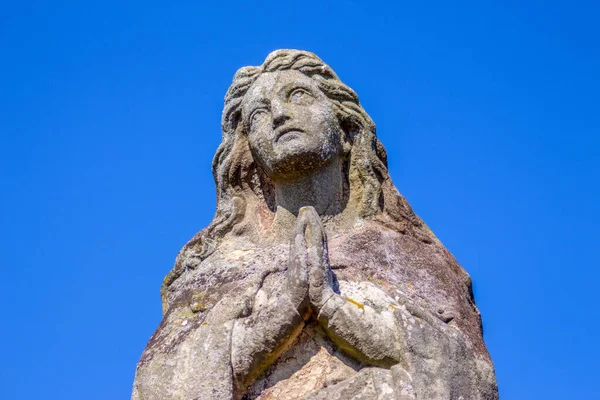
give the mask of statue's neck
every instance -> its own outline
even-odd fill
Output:
[[[332,163],[323,168],[306,175],[298,177],[295,179],[287,180],[275,183],[276,203],[278,209],[282,208],[295,215],[301,207],[313,206],[319,215],[334,215],[342,212],[345,205],[344,190],[344,182],[341,167],[341,163],[339,159],[335,159]]]
[[[312,206],[323,219],[341,214],[345,210],[347,201],[347,191],[344,187],[344,175],[342,169],[342,163],[341,159],[335,159],[328,165],[310,174],[304,175],[297,178],[275,183],[276,204],[277,208],[272,228],[279,235],[283,234],[287,240],[288,236],[285,232],[290,231],[294,225],[300,207]]]

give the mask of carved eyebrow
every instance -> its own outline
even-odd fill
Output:
[[[253,99],[249,104],[252,109],[256,108],[256,106],[262,106],[269,105],[269,99],[262,97],[258,99]]]
[[[293,82],[286,85],[282,88],[281,92],[285,94],[285,97],[289,96],[294,90],[299,89],[303,89],[310,93],[314,95],[314,92],[312,87],[308,84],[296,82]]]

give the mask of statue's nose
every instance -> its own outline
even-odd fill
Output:
[[[291,114],[289,108],[287,104],[281,101],[273,101],[271,104],[271,108],[273,125],[273,129],[275,129],[282,125],[291,118]]]

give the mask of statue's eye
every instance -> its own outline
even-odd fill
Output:
[[[259,124],[267,118],[268,114],[268,110],[263,108],[261,108],[253,111],[249,119],[250,127],[252,127],[257,124]]]
[[[290,93],[289,98],[290,102],[298,104],[310,104],[314,98],[314,97],[308,90],[301,88],[296,88]]]

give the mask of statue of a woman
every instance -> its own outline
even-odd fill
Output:
[[[183,247],[162,288],[164,318],[138,362],[132,398],[136,400],[171,399],[494,399],[498,397],[493,368],[482,338],[481,320],[473,299],[469,277],[395,189],[389,177],[385,150],[375,135],[374,124],[359,103],[357,95],[339,80],[334,71],[311,52],[281,49],[270,54],[261,66],[240,68],[226,96],[222,120],[223,140],[212,162],[217,189],[217,210],[212,223]]]

